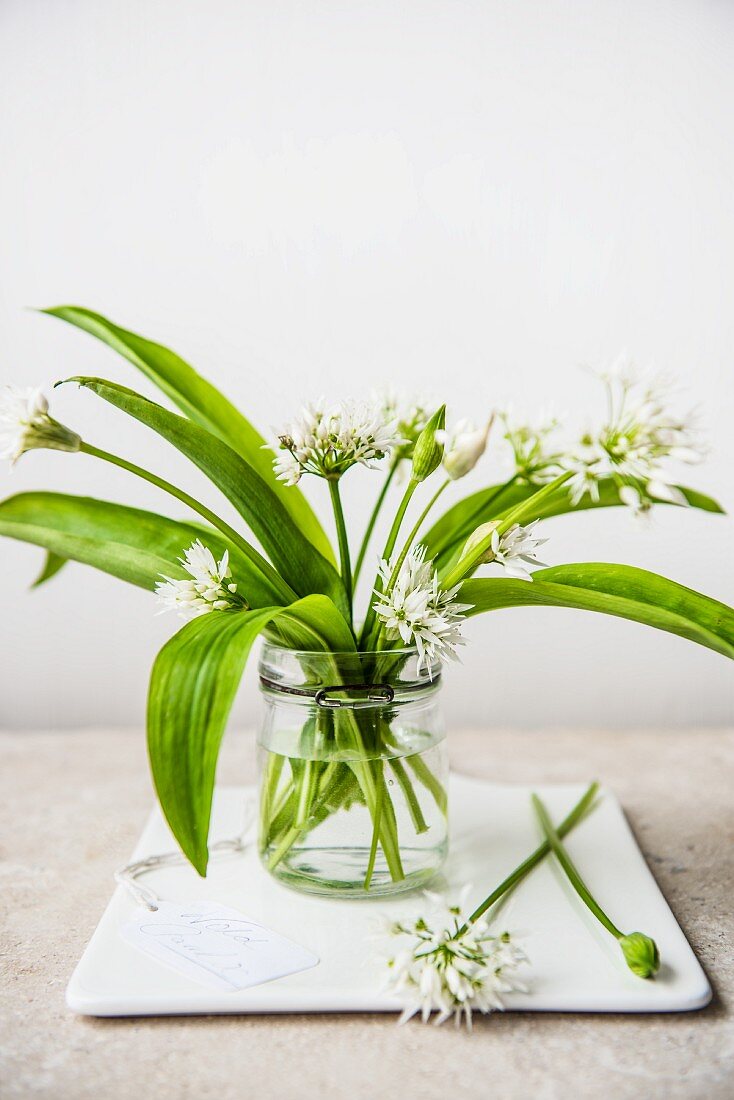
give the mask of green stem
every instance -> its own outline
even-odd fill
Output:
[[[405,878],[397,833],[397,822],[389,795],[385,788],[385,778],[380,775],[377,784],[369,762],[349,761],[349,765],[364,795],[368,810],[373,821],[377,821],[377,826],[381,845],[393,881],[401,881]],[[378,796],[381,802],[379,820],[377,820],[377,810]]]
[[[338,763],[328,776],[326,770],[319,781],[319,788],[315,799],[311,807],[308,825],[296,830],[294,826],[295,809],[298,798],[298,789],[292,783],[288,799],[281,805],[273,816],[267,830],[267,843],[260,848],[279,846],[277,857],[271,856],[269,866],[273,869],[296,840],[314,828],[337,810],[353,788],[356,781],[346,764]],[[290,839],[287,844],[279,844],[287,834]]]
[[[346,593],[350,624],[352,620],[352,596],[353,588],[348,540],[344,516],[339,489],[339,480],[329,478],[328,483],[336,526],[340,556],[341,574]]]
[[[537,795],[533,793],[532,800],[538,819],[547,841],[573,887],[581,899],[600,922],[616,939],[622,938],[623,934],[601,908],[591,894],[563,845],[557,831],[554,827],[543,804]]]
[[[404,796],[416,833],[421,834],[427,832],[429,827],[425,820],[418,798],[401,761],[397,759],[392,759],[390,764]]]
[[[390,592],[395,584],[404,561],[419,532],[422,525],[430,511],[443,492],[451,482],[451,479],[446,479],[441,485],[423,510],[405,542],[402,550],[392,570],[386,590]],[[381,648],[381,644],[383,637],[382,625],[376,632],[373,625],[370,638],[370,648],[377,650]]]
[[[411,499],[420,482],[411,477],[399,506],[382,553],[382,559],[388,561],[392,555],[402,522]],[[365,644],[371,637],[376,616],[371,600],[370,602],[360,639],[360,648],[364,650],[371,647]],[[378,584],[376,580],[374,588],[378,591]]]
[[[404,517],[411,499],[420,482],[411,477],[399,506],[388,536],[382,555],[382,559],[389,560],[393,552],[402,523]]]
[[[478,507],[461,524],[460,530],[448,533],[438,541],[434,558],[444,566],[447,560],[456,550],[458,545],[464,543],[472,532],[485,518],[487,508],[496,503],[499,498],[519,479],[521,473],[517,472],[504,483],[496,487],[487,499]]]
[[[517,472],[504,483],[495,489],[491,495],[473,514],[466,522],[464,526],[472,529],[480,522],[486,514],[486,510],[498,500],[520,477],[520,473]]]
[[[280,779],[285,758],[281,755],[271,753],[267,755],[261,789],[260,822],[261,841],[265,847],[269,838],[270,826],[273,816],[273,805]]]
[[[392,588],[396,581],[403,563],[420,530],[420,529],[428,514],[439,498],[451,482],[451,479],[446,479],[441,485],[437,491],[431,498],[419,517],[407,538],[393,569],[390,578],[387,588],[388,593]]]
[[[311,812],[311,808],[321,769],[318,761],[312,760],[306,760],[303,767],[303,771],[299,781],[300,785],[294,824],[296,827],[305,828]]]
[[[304,830],[300,827],[293,826],[287,831],[274,851],[269,854],[267,865],[269,870],[273,871],[292,847]]]
[[[532,516],[537,519],[539,506],[573,475],[571,471],[567,471],[540,489],[529,498],[514,506],[497,521],[495,528],[497,535],[501,536],[508,532],[515,524],[523,523]],[[487,556],[491,546],[491,534],[487,534],[474,547],[470,553],[461,555],[457,561],[442,580],[443,587],[449,589],[473,574],[480,564],[494,559]]]
[[[371,882],[375,865],[382,818],[384,791],[384,784],[378,783],[375,810],[373,821],[373,830],[368,863],[365,875],[364,888],[368,892]],[[378,767],[381,767],[381,761],[377,761]]]
[[[399,461],[395,461],[391,466],[378,496],[367,525],[362,541],[353,574],[353,586],[356,587],[365,557],[376,523],[399,465]]]
[[[328,785],[331,791],[320,783],[315,801],[310,781],[304,774],[293,775],[292,788],[278,810],[277,819],[273,819],[268,833],[272,849],[268,861],[269,870],[273,870],[296,842],[324,816],[339,806],[339,796],[335,807],[329,808],[331,795],[336,782],[341,786],[343,777],[350,771],[361,791],[376,832],[392,879],[397,882],[405,878],[400,852],[396,818],[381,769],[375,774],[373,763],[367,756],[360,729],[355,714],[346,709],[334,711],[337,746],[351,753],[355,750],[364,758],[333,763],[336,765]],[[307,803],[309,807],[308,821],[303,825],[297,825],[298,807]],[[309,783],[309,792],[304,794],[303,783]],[[325,780],[331,764],[321,778]]]
[[[296,593],[287,585],[269,562],[261,555],[233,528],[219,517],[206,506],[176,486],[139,466],[122,458],[82,441],[80,451],[114,465],[141,478],[177,499],[199,515],[228,538],[267,578],[288,604],[297,599]]]
[[[551,852],[551,843],[546,840],[529,856],[482,902],[458,931],[457,936],[461,935],[507,892],[513,888]],[[598,783],[593,782],[577,804],[556,830],[558,836],[563,837],[569,833],[588,811],[598,791]]]
[[[445,817],[447,812],[448,800],[446,790],[431,770],[428,764],[417,753],[407,757],[407,762],[417,778],[430,793],[439,809]]]

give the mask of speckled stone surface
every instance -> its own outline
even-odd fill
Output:
[[[734,731],[646,732],[458,732],[450,739],[455,769],[498,781],[582,781],[596,776],[615,789],[629,816],[646,857],[716,989],[713,1005],[699,1013],[643,1017],[506,1014],[479,1021],[472,1035],[413,1023],[399,1030],[391,1016],[315,1016],[95,1020],[74,1017],[64,1006],[65,985],[110,895],[113,869],[126,860],[147,815],[152,798],[142,733],[103,730],[70,733],[0,733],[0,883],[2,988],[0,992],[0,1096],[65,1099],[163,1098],[286,1100],[292,1098],[400,1098],[493,1097],[543,1100],[597,1098],[729,1100],[734,1096],[734,914]],[[254,762],[251,737],[230,734],[219,774],[222,782],[251,782]]]

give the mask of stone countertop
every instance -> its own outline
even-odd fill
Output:
[[[398,1030],[392,1015],[99,1019],[74,1017],[64,1004],[65,986],[112,892],[112,871],[127,860],[149,810],[152,796],[141,732],[94,730],[57,733],[0,733],[0,882],[2,985],[0,992],[0,1096],[64,1100],[148,1098],[287,1100],[292,1098],[437,1100],[455,1096],[579,1100],[586,1098],[729,1100],[734,1096],[734,957],[734,731],[616,732],[458,732],[450,740],[453,767],[495,781],[540,783],[600,779],[618,793],[650,865],[715,988],[713,1005],[695,1014],[624,1016],[511,1013],[479,1019],[472,1034],[412,1023]],[[222,759],[219,779],[230,784],[253,780],[252,738],[230,733]]]

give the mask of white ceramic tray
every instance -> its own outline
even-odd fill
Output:
[[[313,951],[321,959],[316,967],[248,989],[230,992],[211,989],[157,961],[122,940],[117,929],[130,919],[136,905],[123,887],[117,888],[67,988],[67,1003],[76,1013],[99,1016],[350,1011],[397,1011],[402,1006],[384,991],[384,948],[372,939],[378,915],[409,916],[426,908],[421,894],[409,894],[390,900],[330,900],[302,895],[277,884],[261,867],[252,845],[243,853],[213,860],[206,881],[189,867],[177,866],[152,872],[143,880],[165,899],[175,901],[208,900],[226,904]],[[657,941],[664,965],[655,981],[640,980],[627,969],[615,942],[590,916],[550,857],[544,861],[500,908],[493,926],[512,932],[532,962],[524,975],[529,992],[506,997],[506,1009],[525,1011],[624,1012],[666,1012],[698,1009],[709,1003],[712,989],[646,864],[615,796],[606,790],[594,812],[568,837],[567,845],[597,898],[624,931],[642,930]],[[479,901],[537,845],[539,837],[529,801],[529,787],[501,786],[453,775],[451,782],[451,851],[443,878],[432,886],[454,898],[465,883],[473,883],[470,901]],[[212,840],[238,835],[249,790],[223,787],[216,793]],[[170,851],[175,845],[157,809],[150,818],[132,858]],[[584,789],[576,784],[536,787],[557,822],[575,804]]]

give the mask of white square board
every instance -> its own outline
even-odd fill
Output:
[[[131,917],[136,905],[123,887],[117,888],[68,985],[67,1004],[76,1013],[97,1016],[345,1011],[398,1011],[402,1005],[384,991],[384,947],[373,940],[377,916],[404,917],[426,910],[421,893],[369,900],[326,899],[304,895],[280,885],[261,867],[253,844],[243,853],[213,859],[205,881],[186,865],[153,871],[143,879],[163,898],[174,901],[208,900],[226,904],[313,951],[321,961],[314,968],[241,991],[215,991],[175,971],[123,941],[117,929]],[[550,857],[543,861],[500,908],[493,925],[497,931],[510,930],[531,961],[522,975],[529,992],[505,997],[508,1011],[665,1012],[702,1008],[712,998],[709,983],[649,870],[614,794],[604,790],[595,811],[568,836],[566,844],[596,897],[623,931],[641,930],[656,939],[664,965],[654,982],[638,979],[626,968],[617,944],[588,913]],[[498,785],[454,775],[450,787],[451,850],[443,876],[431,885],[454,899],[465,882],[474,884],[469,903],[483,899],[540,841],[527,786]],[[238,835],[246,799],[255,797],[252,788],[221,788],[216,792],[211,841]],[[152,812],[132,859],[169,851],[176,847],[158,808]],[[535,787],[556,821],[562,820],[584,791],[576,784]]]

